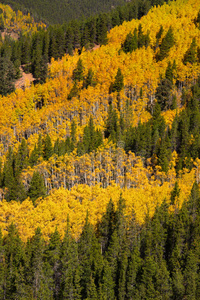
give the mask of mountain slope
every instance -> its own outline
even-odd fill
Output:
[[[29,0],[16,0],[18,1],[3,0],[2,2],[10,5],[15,8],[18,8],[25,11],[26,10],[33,12],[33,15],[36,15],[51,24],[63,23],[77,18],[86,17],[96,14],[100,12],[106,12],[110,11],[114,7],[126,3],[126,0],[113,0],[105,1],[85,0],[81,1],[63,0],[62,1],[58,0],[53,1],[51,0],[46,1],[36,0],[35,1]]]
[[[108,35],[108,44],[91,51],[84,51],[79,55],[77,50],[73,56],[66,55],[58,61],[52,59],[47,82],[24,90],[20,89],[8,96],[0,98],[1,182],[1,190],[2,228],[6,230],[7,225],[15,220],[24,236],[30,236],[39,223],[48,235],[58,224],[59,231],[63,232],[67,221],[66,214],[70,214],[74,233],[80,233],[86,212],[90,212],[92,224],[98,222],[110,198],[117,199],[121,190],[126,201],[128,216],[134,208],[138,221],[143,222],[147,212],[152,216],[156,206],[166,197],[172,211],[178,208],[189,195],[194,179],[199,183],[200,158],[200,145],[199,132],[200,125],[199,92],[200,84],[199,80],[200,52],[199,17],[200,5],[196,0],[178,1],[153,9],[140,20],[134,20],[112,29]],[[171,201],[171,192],[177,180],[182,190],[179,196]],[[166,41],[170,41],[170,47],[166,46]],[[58,211],[59,204],[63,208]],[[26,217],[31,212],[32,217]],[[49,195],[43,199],[45,193]],[[5,201],[16,200],[10,203]]]

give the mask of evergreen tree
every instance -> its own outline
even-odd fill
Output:
[[[112,268],[109,264],[106,258],[104,258],[104,264],[101,277],[100,280],[100,289],[99,293],[100,295],[100,299],[109,299],[114,300],[115,298],[114,285],[115,287],[112,275]]]
[[[80,273],[80,268],[78,256],[78,245],[74,239],[71,235],[69,224],[69,219],[67,223],[67,228],[65,234],[61,247],[61,269],[60,267],[61,275],[61,285],[60,298],[63,299],[72,299],[77,300],[81,299],[81,291],[80,278],[81,280]]]
[[[66,30],[66,35],[65,39],[66,47],[67,51],[66,52],[71,55],[73,54],[73,46],[74,34],[73,29],[71,25],[72,24],[69,24]]]
[[[43,177],[41,176],[39,172],[34,172],[31,180],[29,189],[28,190],[28,194],[27,194],[32,200],[34,204],[35,202],[35,200],[40,197],[45,197],[47,192],[45,186]]]
[[[13,92],[15,88],[14,85],[15,78],[16,76],[15,68],[12,62],[7,58],[0,58],[0,94],[5,96],[6,95],[9,93]]]
[[[5,199],[8,201],[14,200],[18,201],[22,201],[25,200],[26,196],[26,193],[23,185],[21,181],[20,180],[19,174],[15,174],[15,157],[11,148],[9,148],[9,149],[4,167],[3,169],[2,186],[7,188],[6,194],[5,195]]]
[[[71,89],[69,94],[68,95],[67,99],[70,100],[74,97],[77,97],[78,95],[79,90],[77,84],[77,82],[75,81],[73,86],[72,89]]]
[[[102,135],[100,131],[96,130],[95,129],[93,119],[91,115],[89,121],[89,122],[87,126],[84,129],[83,142],[84,146],[84,150],[86,153],[90,153],[90,152],[95,150],[101,145],[102,141]]]
[[[44,145],[43,150],[43,156],[45,160],[48,160],[53,154],[53,148],[50,136],[48,135],[50,134],[47,134],[43,142]]]
[[[61,242],[60,235],[57,230],[57,228],[56,228],[53,234],[51,234],[49,243],[44,253],[46,268],[48,272],[49,276],[49,288],[52,292],[54,299],[58,299],[60,291],[60,252]]]
[[[120,130],[118,118],[116,110],[113,110],[112,105],[113,104],[110,104],[108,113],[108,117],[106,123],[106,128],[104,133],[105,137],[106,138],[110,138],[114,142],[118,141],[120,133]]]
[[[170,27],[168,31],[162,40],[159,51],[156,56],[156,60],[159,61],[160,61],[167,57],[170,50],[174,45],[175,42],[174,39],[172,28]]]
[[[173,190],[171,192],[171,204],[174,205],[177,198],[178,200],[180,193],[180,189],[178,185],[178,183],[176,180]]]
[[[49,55],[48,53],[49,59],[54,58],[54,59],[58,59],[59,55],[58,50],[56,39],[55,31],[53,30],[52,29],[50,33],[49,48]]]
[[[107,34],[108,28],[107,24],[108,22],[108,18],[106,14],[104,13],[102,13],[98,15],[96,23],[97,42],[102,45],[105,45],[107,42]]]
[[[124,78],[120,68],[118,68],[117,74],[116,74],[114,82],[112,88],[112,92],[113,92],[117,91],[118,93],[123,89],[124,85]]]
[[[141,283],[139,287],[139,294],[142,300],[143,299],[157,299],[159,294],[158,295],[158,291],[156,291],[155,280],[155,278],[158,267],[156,263],[153,258],[154,257],[147,257],[145,260],[141,270]]]
[[[131,32],[127,34],[126,38],[123,45],[122,46],[123,51],[126,53],[130,52],[130,53],[138,48],[137,34],[137,30],[135,27],[134,34],[131,33]]]
[[[155,96],[159,105],[160,105],[162,111],[170,108],[172,104],[171,101],[172,101],[171,96],[172,83],[171,82],[169,79],[165,78],[166,79],[161,79],[156,90]]]
[[[140,299],[139,294],[139,276],[141,269],[142,264],[142,260],[140,256],[140,253],[138,247],[134,247],[134,248],[129,258],[127,270],[127,282],[126,280],[127,288],[127,295],[128,299]]]
[[[29,163],[31,167],[32,167],[37,164],[38,158],[38,152],[37,145],[35,145],[33,150],[30,155],[29,159]]]
[[[161,24],[160,29],[157,33],[156,36],[156,42],[155,49],[157,49],[157,48],[160,44],[160,40],[162,36],[164,30],[162,25]]]
[[[98,227],[98,232],[101,245],[102,252],[103,254],[106,250],[107,251],[109,244],[111,240],[111,237],[114,231],[115,227],[115,219],[116,221],[114,206],[112,199],[111,198],[107,206],[107,208],[105,213],[102,217],[102,219]]]
[[[197,18],[195,20],[195,25],[198,27],[196,28],[200,28],[200,9],[197,16]]]
[[[18,149],[18,151],[15,160],[15,176],[19,176],[22,170],[27,167],[28,163],[28,148],[25,139],[22,139],[22,141]]]
[[[173,68],[171,62],[168,62],[168,64],[165,74],[165,78],[168,79],[173,85]]]
[[[35,298],[39,298],[46,300],[52,300],[53,298],[53,293],[51,288],[50,287],[52,284],[52,280],[50,275],[49,277],[49,271],[43,259],[44,255],[45,248],[45,244],[40,228],[36,228],[35,234],[27,245],[27,256],[28,260],[27,263],[26,276],[27,282],[30,288],[30,297]]]
[[[81,59],[79,57],[78,63],[77,61],[77,65],[73,72],[73,77],[74,81],[79,81],[83,80],[83,73],[84,69],[83,64]]]
[[[197,299],[196,296],[197,285],[199,273],[198,275],[198,268],[199,270],[198,263],[199,259],[197,255],[194,250],[190,250],[187,255],[186,262],[186,264],[184,272],[185,292],[185,295],[186,299]]]
[[[25,256],[24,248],[15,225],[12,223],[8,229],[8,234],[4,238],[3,242],[5,251],[5,261],[6,269],[5,267],[6,277],[6,281],[4,289],[5,289],[4,293],[4,297],[1,299],[23,299],[27,296],[27,292],[24,278]]]
[[[95,235],[94,230],[92,226],[89,222],[88,219],[88,214],[86,217],[85,225],[84,225],[82,233],[79,240],[78,249],[81,271],[81,285],[83,289],[82,290],[82,298],[86,299],[89,298],[91,291],[91,285],[93,280],[96,281],[100,276],[102,269],[102,257],[100,251],[100,246]],[[93,285],[92,290],[94,287]]]
[[[183,59],[183,63],[186,65],[187,63],[194,64],[196,61],[197,63],[197,47],[196,40],[194,37],[193,39],[189,49],[186,52]]]
[[[84,88],[88,88],[90,86],[95,86],[96,84],[96,83],[93,76],[94,76],[94,73],[91,68],[89,68],[88,73],[85,79],[84,80],[83,86]]]
[[[150,40],[149,35],[149,31],[146,35],[143,33],[142,26],[143,25],[139,24],[138,31],[138,48],[140,48],[144,46],[147,48],[149,44]]]

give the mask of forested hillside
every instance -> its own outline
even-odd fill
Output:
[[[143,11],[139,19],[131,1],[127,14],[123,15],[117,9],[108,14],[101,14],[83,21],[73,21],[64,25],[52,26],[47,29],[38,24],[30,25],[31,15],[25,16],[25,22],[20,21],[16,38],[9,37],[9,28],[1,29],[3,35],[0,46],[0,229],[0,299],[111,299],[115,300],[142,299],[200,299],[199,265],[200,255],[199,233],[200,200],[200,2],[196,0],[178,0],[152,7],[147,14]],[[6,6],[2,6],[1,19],[4,26],[9,22],[12,29],[23,16],[20,12],[16,13]],[[34,75],[34,84],[25,83],[22,89],[14,90],[13,85],[19,66],[23,71]],[[147,2],[140,0],[140,9]]]
[[[193,180],[199,181],[199,82],[198,78],[199,62],[199,4],[191,0],[186,2],[179,1],[153,9],[139,21],[126,22],[110,31],[107,44],[94,51],[82,51],[80,56],[76,50],[73,56],[66,55],[58,61],[52,60],[49,68],[47,82],[22,90],[20,89],[8,96],[0,98],[1,112],[0,120],[1,158],[1,172],[0,181],[1,189],[2,229],[6,229],[8,223],[17,222],[21,232],[25,230],[24,238],[32,235],[38,223],[43,227],[40,221],[41,213],[37,214],[39,218],[32,219],[33,225],[25,223],[32,218],[23,219],[20,213],[40,210],[40,206],[45,206],[47,211],[51,200],[62,201],[68,197],[69,201],[69,211],[73,211],[74,207],[69,199],[74,199],[74,206],[80,206],[80,219],[77,209],[74,218],[79,218],[79,223],[71,220],[74,225],[73,233],[78,234],[84,221],[86,210],[90,211],[93,225],[99,220],[112,194],[113,199],[118,199],[120,187],[124,191],[130,212],[134,205],[138,220],[143,221],[147,210],[152,215],[156,205],[165,198],[170,200],[170,195],[175,183],[183,187],[179,201],[179,205],[188,197]],[[62,224],[58,224],[58,214],[53,217],[49,216],[48,223],[44,225],[47,236],[57,224],[64,231],[66,220],[65,215]],[[93,197],[93,193],[106,193],[100,209],[98,197]],[[44,197],[51,194],[43,200],[37,200],[38,197]],[[112,185],[114,191],[110,194],[109,190]],[[19,207],[12,210],[12,205]],[[137,202],[136,197],[143,200]],[[93,203],[97,203],[96,211]],[[28,196],[31,200],[24,201]],[[54,211],[58,211],[57,204]],[[145,193],[150,195],[145,197]],[[21,225],[20,220],[24,220]]]
[[[61,24],[76,19],[84,18],[88,17],[93,16],[98,13],[110,11],[119,6],[123,6],[123,15],[127,10],[130,6],[135,6],[135,11],[133,11],[133,15],[135,12],[140,15],[146,13],[153,4],[163,4],[165,0],[136,0],[132,1],[120,0],[106,0],[108,1],[84,0],[81,1],[77,0],[53,0],[55,1],[49,0],[44,1],[38,0],[1,0],[2,3],[11,5],[12,8],[16,10],[21,10],[24,12],[31,12],[35,18],[41,19],[49,24]],[[121,11],[121,8],[118,9]]]
[[[36,229],[34,235],[27,243],[23,243],[14,224],[10,225],[5,236],[0,235],[0,299],[22,299],[26,300],[33,299],[96,299],[100,300],[109,299],[113,300],[118,299],[199,299],[199,269],[200,207],[200,192],[196,182],[192,187],[191,193],[180,209],[176,206],[174,211],[169,214],[169,204],[165,200],[160,207],[157,206],[153,219],[147,214],[143,226],[137,223],[134,210],[132,210],[131,217],[127,218],[125,201],[121,195],[118,199],[116,209],[111,199],[108,204],[105,212],[95,231],[89,220],[89,215],[86,216],[82,232],[78,239],[74,238],[70,226],[70,216],[66,217],[68,219],[63,240],[56,228],[51,235],[47,244],[43,238],[40,228]],[[174,200],[174,196],[178,196],[179,189],[171,194],[171,204]]]
[[[48,71],[48,77],[45,83],[35,85],[0,98],[1,113],[0,117],[1,163],[0,181],[1,193],[1,225],[4,232],[9,224],[14,222],[25,240],[32,235],[39,224],[47,238],[57,225],[62,235],[66,226],[66,213],[70,214],[74,234],[78,237],[88,210],[91,223],[95,225],[100,219],[111,196],[116,202],[121,190],[126,202],[128,216],[134,207],[138,222],[142,223],[147,212],[152,216],[157,205],[166,198],[169,203],[172,190],[178,186],[182,191],[173,199],[172,211],[175,205],[180,207],[189,194],[194,181],[199,182],[200,150],[199,128],[200,112],[199,104],[200,84],[198,76],[200,59],[199,16],[200,5],[194,0],[178,1],[153,9],[140,20],[132,20],[112,29],[107,37],[107,44],[95,50],[87,51],[83,49],[81,54],[76,50],[71,57],[68,53],[61,59],[56,60],[52,58]]]
[[[56,59],[62,58],[64,54],[68,54],[72,55],[76,48],[80,53],[84,47],[88,50],[103,44],[107,44],[107,32],[117,25],[121,24],[125,21],[129,21],[133,19],[140,18],[147,13],[151,6],[158,4],[158,0],[147,1],[147,5],[144,6],[143,0],[138,0],[112,9],[112,12],[102,13],[80,20],[73,19],[69,22],[63,24],[46,27],[41,22],[36,24],[30,14],[24,15],[19,11],[14,12],[9,6],[2,5],[3,8],[0,16],[1,24],[0,30],[3,38],[3,43],[0,44],[1,69],[0,80],[2,83],[0,86],[0,95],[6,95],[14,91],[14,87],[24,87],[31,82],[38,83],[44,83],[47,77],[47,70],[52,58]],[[17,17],[20,20],[15,25]],[[28,32],[32,34],[27,34]]]

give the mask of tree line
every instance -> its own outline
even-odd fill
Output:
[[[44,241],[40,228],[36,229],[34,236],[25,243],[21,241],[15,225],[11,223],[5,236],[0,235],[0,295],[1,299],[72,299],[171,299],[182,299],[186,298],[199,299],[200,293],[199,270],[200,243],[199,239],[200,195],[198,186],[195,181],[188,200],[179,208],[177,201],[180,189],[176,183],[172,191],[170,204],[164,200],[151,219],[147,213],[144,224],[139,224],[135,218],[134,210],[128,220],[125,214],[125,200],[120,196],[116,209],[111,198],[106,211],[95,228],[89,223],[89,216],[87,213],[81,236],[77,239],[73,238],[70,228],[70,216],[66,216],[68,223],[63,240],[57,230],[49,237],[49,241]],[[174,209],[169,213],[169,205]]]
[[[2,0],[2,3],[10,5],[15,11],[20,10],[25,13],[29,12],[33,15],[35,19],[43,20],[46,24],[61,24],[72,20],[90,17],[100,13],[108,12],[114,10],[113,14],[115,18],[119,18],[119,16],[115,10],[116,7],[120,14],[120,15],[127,13],[127,9],[131,6],[129,2],[128,4],[123,0],[117,0],[111,1],[111,0],[100,2],[92,0],[76,1],[71,1],[66,2],[65,0],[57,1],[59,0],[53,1],[49,0],[44,3],[43,1],[39,0],[34,1],[30,0],[19,0],[15,1],[11,0]],[[134,3],[140,14],[147,12],[152,5],[162,5],[164,2],[164,0],[135,0]]]

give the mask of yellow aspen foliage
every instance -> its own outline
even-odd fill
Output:
[[[17,227],[21,236],[24,241],[34,235],[35,230],[39,225],[44,235],[45,239],[49,238],[52,232],[57,228],[63,237],[67,224],[67,217],[69,214],[73,235],[77,238],[80,234],[84,224],[86,214],[88,211],[90,221],[94,226],[100,221],[111,197],[116,207],[121,192],[126,204],[126,215],[130,217],[134,208],[138,222],[142,223],[148,211],[151,217],[155,210],[156,206],[161,204],[165,198],[170,204],[170,195],[172,188],[171,183],[166,181],[161,185],[152,184],[146,181],[143,185],[131,188],[122,188],[114,183],[105,188],[99,185],[89,186],[86,184],[75,185],[70,191],[62,188],[52,191],[50,195],[43,199],[41,198],[37,199],[35,208],[29,198],[21,203],[13,201],[9,203],[4,200],[0,202],[0,225],[4,234],[7,230],[8,226],[13,222]],[[180,207],[184,200],[188,199],[195,177],[195,169],[190,172],[186,170],[179,175],[178,184],[181,190],[177,205]]]

